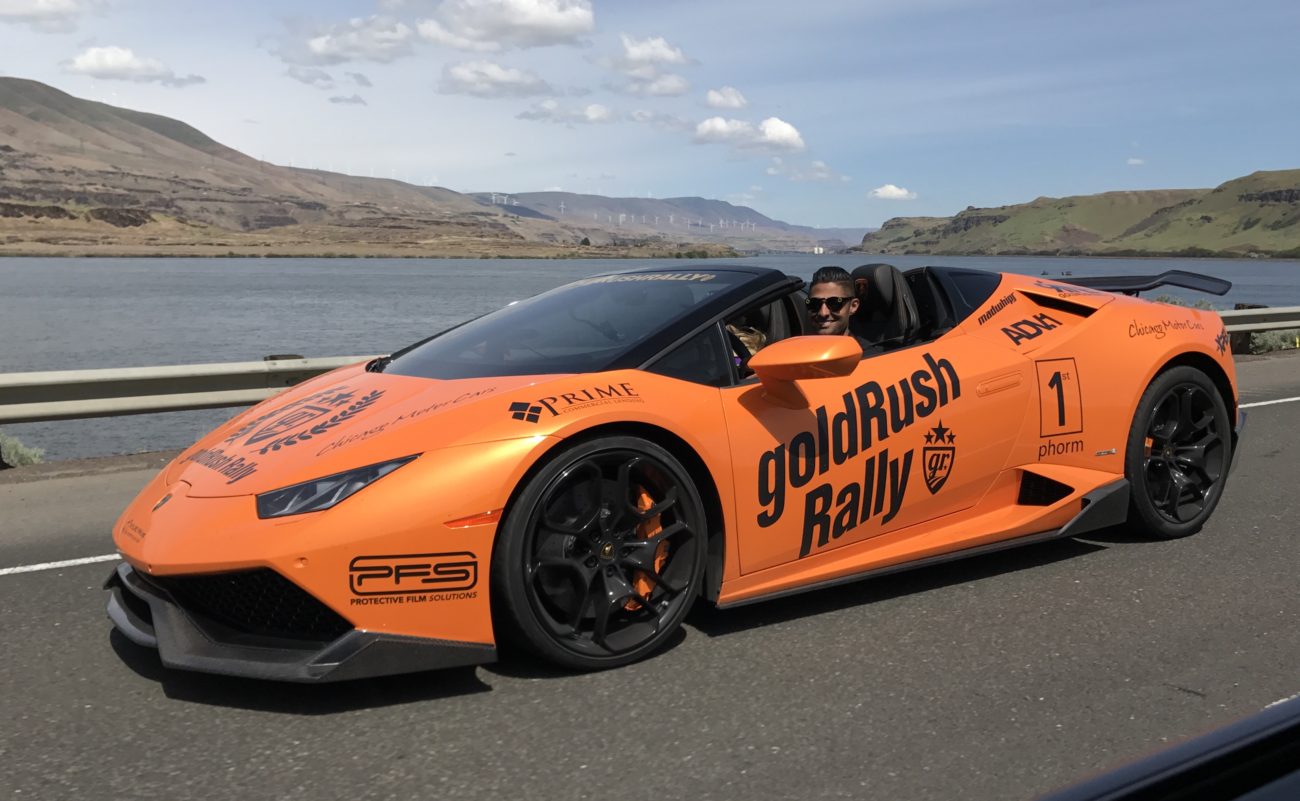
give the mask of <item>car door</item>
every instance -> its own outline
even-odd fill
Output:
[[[937,340],[863,359],[851,375],[798,381],[809,407],[793,409],[774,402],[755,379],[721,391],[736,480],[739,556],[742,575],[785,564],[913,526],[971,507],[985,494],[1006,465],[1009,454],[1028,415],[1032,383],[1028,360],[1004,348],[995,348],[956,331]]]

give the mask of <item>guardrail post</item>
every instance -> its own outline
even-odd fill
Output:
[[[1232,332],[1230,335],[1230,352],[1234,354],[1251,354],[1251,344],[1252,332],[1246,331],[1241,332]],[[1233,310],[1239,310],[1269,308],[1265,304],[1236,303]]]

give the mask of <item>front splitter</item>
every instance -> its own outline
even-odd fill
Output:
[[[231,637],[229,632],[216,633],[221,627],[186,611],[170,594],[141,577],[129,564],[122,562],[104,585],[111,593],[107,608],[108,616],[125,637],[139,645],[157,649],[165,667],[234,676],[307,683],[337,681],[490,663],[497,660],[496,648],[491,645],[352,630],[327,643],[264,637]]]

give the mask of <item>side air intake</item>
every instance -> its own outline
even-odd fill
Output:
[[[1026,506],[1049,506],[1059,501],[1073,493],[1073,488],[1060,482],[1023,470],[1017,503]]]

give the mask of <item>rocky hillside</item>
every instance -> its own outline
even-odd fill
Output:
[[[0,254],[284,255],[557,256],[671,255],[682,252],[725,254],[734,250],[811,250],[819,237],[769,219],[751,209],[715,201],[700,201],[727,207],[729,221],[756,220],[757,226],[661,226],[627,222],[633,212],[619,211],[605,217],[555,214],[544,204],[535,209],[435,187],[281,166],[259,161],[222,144],[182,121],[80,99],[36,81],[0,77]],[[599,208],[616,209],[630,201],[600,198]]]
[[[990,255],[1031,254],[1058,255],[1083,254],[1112,255],[1300,255],[1300,170],[1259,172],[1226,183],[1212,190],[1158,190],[1108,193],[1062,198],[1039,198],[1029,203],[993,208],[969,208],[952,217],[893,218],[862,240],[861,249],[868,252]]]
[[[619,198],[562,192],[508,193],[473,193],[479,201],[522,216],[552,220],[576,228],[591,229],[601,235],[687,237],[704,241],[720,238],[740,250],[807,250],[810,244],[819,244],[830,250],[845,249],[860,240],[871,228],[816,228],[791,224],[770,218],[751,208],[724,201],[699,197],[656,198]]]

